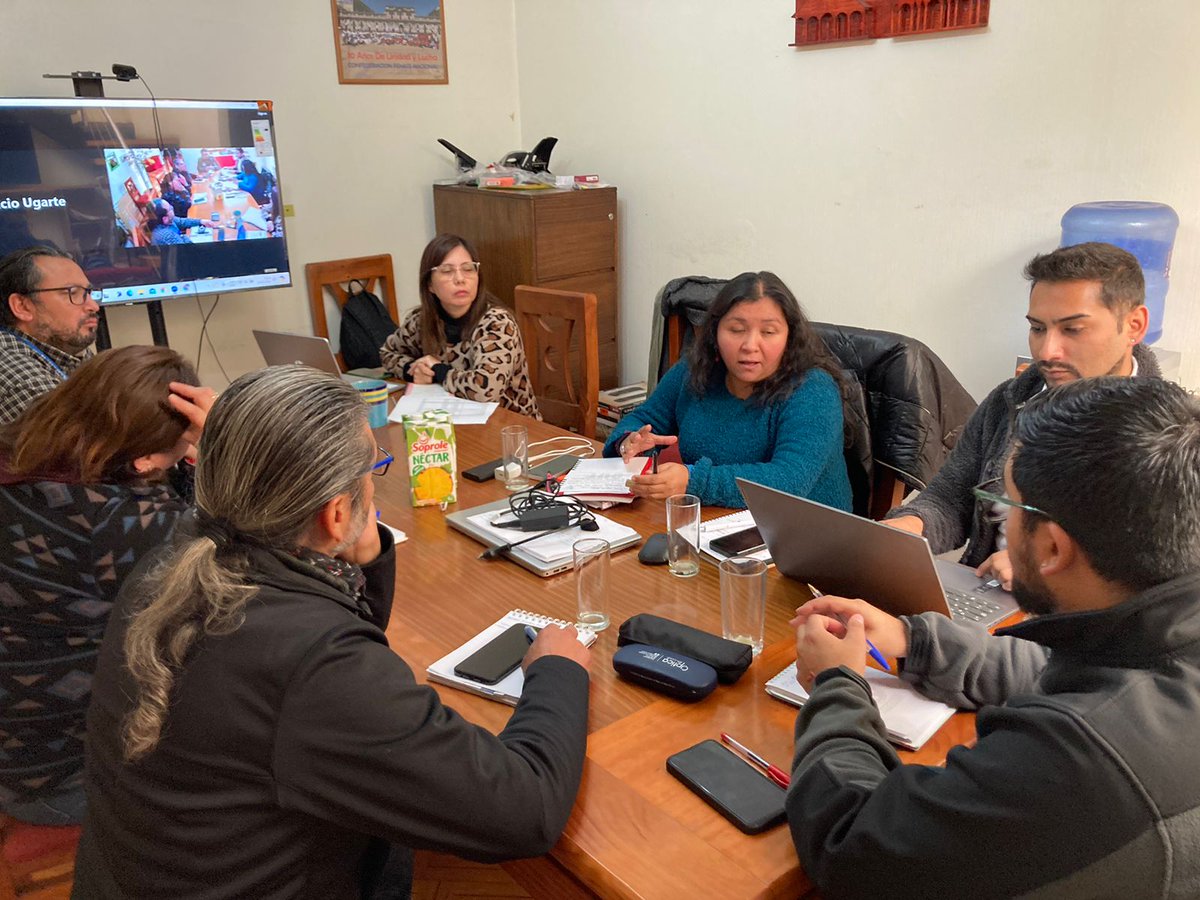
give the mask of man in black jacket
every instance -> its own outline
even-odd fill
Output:
[[[581,778],[588,718],[588,653],[571,629],[543,628],[525,658],[525,691],[507,727],[497,736],[466,722],[440,700],[386,644],[395,580],[392,535],[377,524],[373,502],[376,448],[358,392],[343,381],[302,366],[282,366],[244,375],[222,394],[207,417],[195,478],[196,518],[155,561],[129,577],[118,598],[102,648],[88,717],[87,778],[88,810],[76,868],[75,897],[359,898],[377,891],[389,846],[433,848],[487,861],[539,855],[553,847],[566,823]],[[391,896],[408,893],[404,883],[388,885]]]
[[[1068,384],[1031,401],[1017,419],[1014,446],[1001,489],[984,499],[1007,507],[1015,596],[1034,617],[995,636],[935,613],[895,618],[860,600],[829,597],[812,600],[797,612],[797,674],[811,693],[798,718],[792,780],[786,803],[793,837],[804,868],[825,897],[962,897],[1195,898],[1200,892],[1200,773],[1193,754],[1200,743],[1200,403],[1176,385],[1156,379],[1106,377]],[[943,767],[901,765],[863,677],[867,637],[889,656],[902,657],[901,676],[926,695],[978,713],[976,746],[951,750]]]
[[[1057,249],[1032,258],[1023,273],[1032,282],[1027,317],[1032,365],[1020,375],[1001,384],[979,405],[942,468],[916,499],[887,513],[886,524],[926,536],[933,553],[944,553],[968,543],[960,562],[975,567],[981,576],[992,574],[1009,589],[1013,572],[1005,545],[1002,511],[977,502],[970,489],[977,485],[998,486],[1009,447],[1014,417],[1026,402],[1047,388],[1081,378],[1106,375],[1159,377],[1160,371],[1153,354],[1141,344],[1148,325],[1143,274],[1135,256],[1111,244],[1087,243]]]

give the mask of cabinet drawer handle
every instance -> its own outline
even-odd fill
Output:
[[[614,215],[613,213],[609,213],[608,216],[608,218],[610,221],[614,220]]]

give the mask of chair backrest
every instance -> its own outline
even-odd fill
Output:
[[[977,404],[938,357],[921,342],[899,334],[814,322],[813,326],[853,383],[843,400],[849,435],[845,455],[855,499],[855,512],[878,519],[902,500],[910,489],[923,489],[948,456]],[[713,296],[724,283],[703,277],[671,281],[661,294],[659,314],[666,319],[662,371],[675,363],[691,344],[697,322],[702,318],[709,293]]]
[[[81,832],[80,826],[36,826],[20,822],[5,816],[0,816],[0,900],[10,900],[37,892],[38,897],[65,896],[70,892],[74,871],[74,860]]]
[[[349,296],[349,283],[354,280],[360,281],[366,290],[379,296],[386,306],[393,320],[398,322],[398,315],[392,259],[390,254],[308,263],[305,268],[305,272],[312,315],[314,335],[330,338],[325,305],[327,295],[333,299],[339,310],[344,306]],[[340,351],[337,355],[339,365],[344,369],[344,361]]]
[[[597,300],[594,294],[517,285],[514,290],[515,308],[529,362],[530,374],[538,406],[545,420],[560,427],[571,428],[590,438],[595,438],[597,420],[599,379]]]

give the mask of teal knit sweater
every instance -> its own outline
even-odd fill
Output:
[[[688,365],[683,360],[668,371],[647,401],[620,421],[605,446],[604,455],[615,457],[621,438],[649,423],[656,435],[678,435],[681,459],[690,467],[688,492],[699,496],[703,505],[743,508],[746,504],[734,480],[740,477],[850,512],[853,501],[843,454],[843,419],[841,398],[831,375],[820,369],[809,370],[788,398],[765,406],[732,396],[721,381],[700,398],[690,390]]]

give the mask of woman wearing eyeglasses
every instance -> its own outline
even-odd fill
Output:
[[[177,464],[194,451],[215,392],[199,386],[194,368],[178,354],[166,347],[131,346],[107,351],[83,363],[64,382],[35,401],[13,422],[0,429],[0,574],[0,696],[4,697],[0,728],[10,741],[0,762],[0,812],[36,825],[71,825],[81,821],[84,803],[82,783],[84,723],[97,656],[116,592],[141,558],[169,536],[190,500],[191,475]]]
[[[420,305],[406,315],[400,327],[379,350],[385,371],[415,384],[440,384],[451,394],[470,400],[496,402],[508,409],[540,419],[530,380],[525,352],[515,316],[484,289],[478,256],[473,245],[463,237],[441,233],[428,244],[421,258],[419,282]]]

